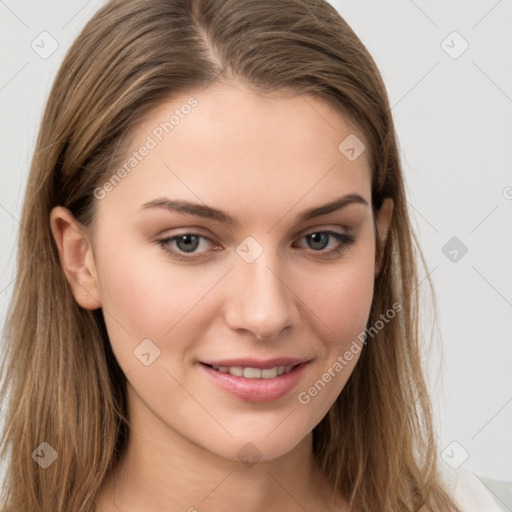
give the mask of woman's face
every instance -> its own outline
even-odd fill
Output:
[[[127,378],[130,415],[146,426],[158,424],[160,431],[229,459],[272,459],[290,451],[320,422],[344,387],[359,357],[360,335],[366,328],[376,276],[374,221],[371,206],[371,176],[367,153],[359,144],[364,137],[338,113],[313,96],[265,99],[234,83],[212,86],[200,92],[179,95],[152,113],[137,130],[131,150],[109,184],[99,183],[95,229],[85,263],[91,276],[74,294],[83,307],[90,307],[90,295],[102,306],[112,349]],[[390,210],[383,209],[377,220],[379,229],[388,223]]]

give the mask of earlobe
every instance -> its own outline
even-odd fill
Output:
[[[377,214],[375,222],[377,230],[377,242],[380,246],[380,251],[376,251],[375,272],[375,278],[379,274],[382,266],[382,257],[387,238],[392,216],[393,208],[394,204],[392,198],[385,198]]]
[[[85,309],[94,310],[101,307],[100,291],[91,243],[84,229],[78,224],[69,210],[60,205],[52,209],[50,216],[50,223],[53,236],[57,246],[63,271],[77,303]]]

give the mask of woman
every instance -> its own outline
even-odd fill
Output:
[[[416,254],[421,255],[409,220],[397,143],[385,88],[374,62],[354,32],[328,3],[309,0],[247,1],[221,0],[127,0],[110,2],[91,19],[68,52],[51,91],[37,143],[23,209],[17,280],[5,332],[6,361],[2,390],[10,420],[3,435],[3,451],[10,454],[3,511],[120,511],[207,510],[460,511],[440,476],[428,395],[419,360]]]

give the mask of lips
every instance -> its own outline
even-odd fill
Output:
[[[228,374],[240,377],[255,379],[266,379],[275,378],[279,376],[290,372],[295,367],[292,365],[283,366],[282,365],[269,368],[261,369],[253,367],[246,367],[230,366],[232,367],[223,366],[219,367],[215,366],[209,366],[220,373]]]
[[[308,360],[304,358],[280,357],[282,358],[275,358],[264,360],[260,360],[253,358],[237,358],[222,360],[216,360],[202,361],[202,363],[209,366],[222,367],[234,367],[268,369],[278,366],[295,366]]]
[[[292,358],[286,357],[284,358],[277,358],[265,360],[258,360],[253,358],[233,359],[217,361],[211,361],[202,363],[219,372],[225,374],[252,379],[271,379],[288,373],[297,365],[306,361],[300,358]]]
[[[257,360],[250,358],[242,359],[234,359],[203,362],[199,365],[217,387],[225,391],[236,398],[251,402],[265,402],[275,400],[287,394],[296,387],[309,361],[302,358],[278,358],[266,360]]]

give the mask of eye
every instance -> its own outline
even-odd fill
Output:
[[[205,257],[205,253],[215,250],[219,250],[223,248],[205,236],[195,233],[183,233],[155,241],[169,254],[175,259],[182,261],[190,261]],[[355,242],[355,238],[351,235],[330,230],[322,230],[309,233],[302,236],[299,240],[306,242],[306,247],[302,244],[298,244],[299,248],[311,249],[308,252],[321,257],[332,257],[347,249],[349,245]]]
[[[319,253],[327,256],[341,253],[343,250],[347,249],[349,245],[356,241],[352,235],[329,230],[325,230],[323,231],[318,231],[307,234],[301,238],[306,241],[307,246],[311,249],[313,253]]]
[[[185,233],[171,237],[168,237],[157,241],[160,246],[174,257],[180,260],[189,260],[194,259],[203,255],[203,253],[208,251],[208,246],[214,244],[211,240],[202,235],[194,233]],[[203,250],[197,251],[198,247]]]

